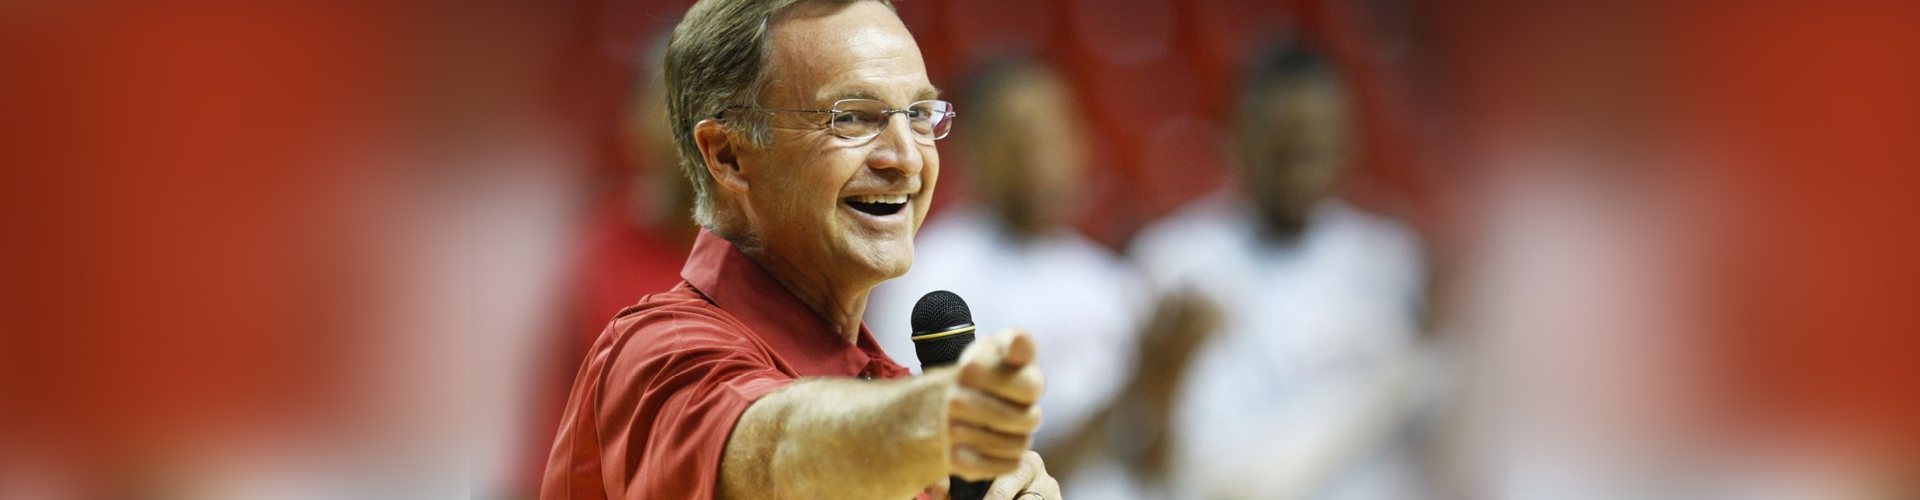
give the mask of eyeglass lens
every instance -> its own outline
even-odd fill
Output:
[[[884,102],[860,99],[839,101],[834,108],[835,112],[831,126],[835,135],[847,138],[861,139],[876,136],[886,127],[892,113],[905,114],[916,136],[926,139],[943,139],[951,129],[951,104],[945,101],[921,101],[913,103],[903,110],[890,110]]]

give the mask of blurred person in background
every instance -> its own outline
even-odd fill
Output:
[[[1409,228],[1359,211],[1340,200],[1335,189],[1348,159],[1352,122],[1349,93],[1341,73],[1318,53],[1298,47],[1282,51],[1251,68],[1237,105],[1240,153],[1239,190],[1202,199],[1145,229],[1131,249],[1159,286],[1194,287],[1223,308],[1223,331],[1201,348],[1176,396],[1171,427],[1173,496],[1183,498],[1411,499],[1427,497],[1407,434],[1420,341],[1426,280],[1421,248]]]
[[[1060,73],[1033,60],[1008,58],[978,70],[964,93],[971,125],[958,143],[974,169],[969,172],[977,201],[949,209],[933,220],[916,241],[916,264],[905,276],[876,288],[867,317],[883,348],[897,359],[915,359],[915,347],[909,339],[909,313],[920,296],[934,290],[950,290],[968,299],[969,306],[983,327],[1009,326],[1033,331],[1046,350],[1042,361],[1052,373],[1046,403],[1048,422],[1036,438],[1040,449],[1058,446],[1121,388],[1116,382],[1132,372],[1135,332],[1144,320],[1147,295],[1141,275],[1115,253],[1083,237],[1071,226],[1086,187],[1087,143],[1075,99]]]
[[[581,346],[590,345],[606,325],[606,320],[644,295],[668,289],[679,281],[679,269],[700,228],[692,222],[693,192],[679,169],[666,114],[665,87],[660,64],[666,49],[666,37],[662,36],[641,57],[627,112],[621,123],[622,151],[625,168],[595,186],[594,201],[575,269],[574,326]]]
[[[542,336],[540,348],[526,351],[527,357],[541,360],[539,385],[527,400],[533,401],[516,455],[524,473],[497,478],[506,499],[535,497],[552,440],[580,362],[612,317],[647,295],[669,289],[681,280],[679,272],[699,230],[689,217],[693,208],[692,191],[676,164],[677,158],[666,118],[664,81],[660,63],[666,50],[666,36],[657,36],[633,65],[636,69],[626,107],[612,133],[617,134],[620,156],[586,183],[579,199],[578,231],[569,248],[566,288],[560,292],[564,307],[551,334]]]
[[[917,240],[916,265],[904,277],[877,287],[867,316],[882,345],[891,355],[912,359],[916,353],[907,333],[912,305],[922,294],[942,288],[963,295],[983,326],[1003,325],[1033,331],[1044,348],[1042,362],[1053,374],[1044,404],[1049,413],[1035,443],[1059,478],[1087,464],[1102,472],[1115,465],[1140,466],[1138,450],[1120,443],[1146,443],[1136,435],[1108,442],[1108,433],[1139,430],[1134,421],[1160,422],[1166,412],[1162,388],[1177,380],[1188,351],[1208,330],[1207,308],[1184,295],[1154,296],[1138,269],[1108,249],[1087,239],[1074,228],[1088,185],[1089,143],[1077,99],[1062,74],[1037,60],[1009,56],[977,69],[964,94],[972,124],[959,144],[973,169],[968,172],[977,200],[940,215]],[[1093,477],[1121,479],[1122,491],[1150,483],[1130,480],[1137,474],[1159,477],[1146,469],[1113,474],[1095,473]],[[1114,492],[1087,490],[1094,498],[1113,498]]]

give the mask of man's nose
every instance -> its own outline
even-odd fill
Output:
[[[892,115],[887,118],[891,122],[875,139],[874,147],[867,160],[868,167],[878,170],[896,170],[906,177],[917,176],[923,167],[925,158],[921,150],[921,144],[905,115]]]

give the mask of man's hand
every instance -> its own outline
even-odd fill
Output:
[[[984,500],[1059,500],[1063,499],[1059,482],[1048,473],[1038,452],[1027,451],[1023,456],[1019,469],[1012,473],[1001,476],[993,481],[990,486]],[[949,479],[943,479],[927,490],[929,497],[938,500],[949,500]]]
[[[997,478],[989,488],[984,500],[1033,500],[1037,493],[1038,500],[1058,500],[1062,499],[1059,483],[1046,472],[1043,461],[1038,453],[1029,450],[1023,455],[1019,468],[1015,472]]]
[[[1044,390],[1044,380],[1036,361],[1036,347],[1030,333],[1007,331],[978,341],[965,350],[955,365],[955,385],[948,398],[949,467],[953,475],[970,480],[988,480],[1027,469],[1030,460],[1038,470],[1039,458],[1030,451],[1033,434],[1041,424],[1041,410],[1037,402]],[[1030,477],[1045,477],[1043,471]]]

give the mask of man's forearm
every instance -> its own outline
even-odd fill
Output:
[[[753,403],[736,424],[721,463],[720,491],[722,498],[737,499],[791,498],[798,499],[829,498],[891,500],[908,498],[946,475],[946,402],[952,386],[951,372],[937,371],[925,376],[889,381],[863,381],[840,379],[811,379],[798,381]]]

